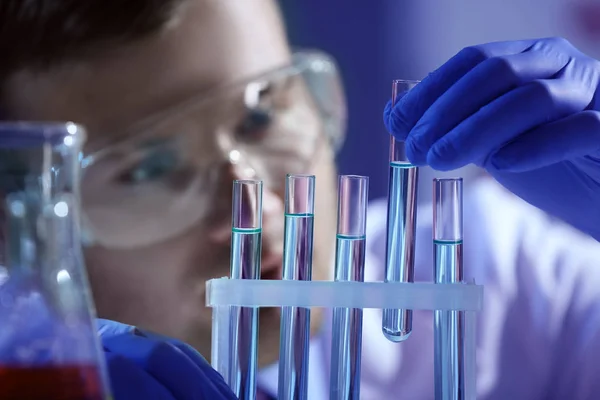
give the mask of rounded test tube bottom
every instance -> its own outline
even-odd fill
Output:
[[[408,339],[411,335],[412,329],[400,329],[402,328],[392,329],[388,327],[395,324],[391,323],[385,323],[387,321],[402,321],[401,326],[408,327],[412,327],[412,312],[409,310],[401,310],[390,309],[386,310],[383,310],[383,319],[384,323],[382,328],[382,332],[387,339],[393,342],[402,342]]]

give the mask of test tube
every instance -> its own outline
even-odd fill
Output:
[[[368,177],[348,175],[339,176],[338,198],[338,218],[336,252],[335,281],[364,281],[366,229],[366,221],[368,194]],[[330,388],[330,400],[337,400],[360,399],[361,356],[362,336],[362,324],[363,316],[362,309],[334,308],[333,313],[333,327]]]
[[[459,283],[463,281],[463,255],[462,250],[463,236],[462,213],[462,178],[454,179],[434,179],[433,186],[434,207],[433,212],[433,240],[435,252],[434,267],[435,284]],[[435,400],[465,400],[465,346],[464,339],[465,331],[463,311],[439,311],[434,311],[434,344]]]
[[[256,180],[235,180],[233,186],[233,205],[231,259],[231,279],[260,279],[260,274],[262,235],[262,194],[263,190],[262,181]],[[258,308],[251,308],[231,306],[229,339],[230,347],[230,367],[227,382],[238,398],[242,400],[256,400],[256,385],[258,342]]]
[[[418,169],[407,160],[404,143],[391,136],[390,149],[387,233],[385,282],[414,282],[414,260]],[[385,336],[389,341],[398,342],[406,340],[412,331],[412,311],[406,310],[387,309],[383,310],[382,329]],[[394,106],[398,96],[407,92],[417,85],[418,81],[394,80],[392,87],[392,107]]]
[[[287,175],[286,179],[285,202],[285,219],[283,261],[283,280],[311,280],[312,276],[314,201],[315,175]],[[283,307],[281,318],[279,368],[278,400],[307,399],[307,387],[310,333],[310,308]]]

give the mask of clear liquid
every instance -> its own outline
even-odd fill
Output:
[[[414,282],[414,259],[416,216],[416,200],[418,173],[418,168],[408,163],[391,162],[389,176],[388,207],[386,260],[386,267],[385,282]],[[399,342],[407,339],[412,331],[412,311],[406,310],[387,309],[383,310],[382,329],[387,339],[394,342]]]
[[[283,307],[281,319],[279,369],[278,400],[306,399],[308,394],[307,388],[310,330],[310,309],[295,307]],[[285,218],[283,280],[311,280],[312,274],[313,232],[314,218],[312,214],[287,214]]]
[[[333,331],[331,365],[330,400],[337,400],[360,399],[360,394],[361,361],[363,309],[334,308],[333,313]],[[337,235],[335,281],[364,281],[365,251],[365,237],[346,237]]]
[[[284,249],[283,274],[283,279],[310,280],[312,275],[313,234],[314,218],[312,214],[287,214],[285,218]]]
[[[435,356],[434,367],[436,400],[464,400],[465,384],[465,347],[464,340],[465,328],[464,313],[459,311],[434,311],[434,352]],[[435,255],[435,269],[434,273],[435,283],[457,283],[463,281],[462,242],[450,242],[434,241]]]
[[[258,342],[258,308],[252,308],[232,306],[230,310],[230,347],[229,374],[227,382],[238,398],[245,400],[256,400],[256,385]],[[260,229],[233,229],[232,234],[231,265],[231,279],[260,279],[260,272],[262,234]]]

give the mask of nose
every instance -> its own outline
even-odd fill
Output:
[[[210,228],[220,229],[224,224],[230,228],[232,208],[233,181],[243,179],[255,179],[255,173],[253,169],[242,163],[237,163],[225,162],[214,169],[212,179],[216,186],[216,189],[214,194],[212,210],[208,218]]]
[[[210,222],[211,236],[216,243],[225,243],[229,241],[231,232],[232,202],[233,181],[241,179],[260,179],[252,168],[242,163],[228,163],[220,168],[218,174],[218,189],[214,200],[215,204],[210,217]],[[267,256],[265,260],[267,264],[271,254],[281,252],[274,248],[275,243],[277,238],[283,237],[283,202],[281,197],[267,185],[263,184],[262,209],[263,243],[263,254]]]
[[[283,257],[283,202],[280,196],[267,186],[263,184],[262,209],[262,246],[261,269],[261,279],[281,279],[281,272]],[[216,245],[226,246],[230,244],[231,238],[232,198],[233,181],[237,179],[257,179],[253,171],[245,166],[237,164],[230,164],[222,168],[219,183],[218,195],[215,199],[216,205],[210,228],[210,237]]]

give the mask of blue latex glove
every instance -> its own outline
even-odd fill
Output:
[[[222,378],[207,362],[202,356],[189,346],[181,342],[139,330],[134,327],[106,320],[98,319],[98,329],[105,352],[114,398],[116,400],[142,399],[147,400],[228,400],[237,398],[227,386]]]
[[[600,63],[580,52],[563,38],[491,43],[465,48],[398,100],[392,111],[388,102],[384,115],[386,127],[396,138],[406,141],[408,159],[416,165],[428,165],[438,170],[452,170],[472,163],[483,167],[503,185],[530,203],[567,222],[600,240],[600,112],[600,102],[597,95],[600,73]]]

